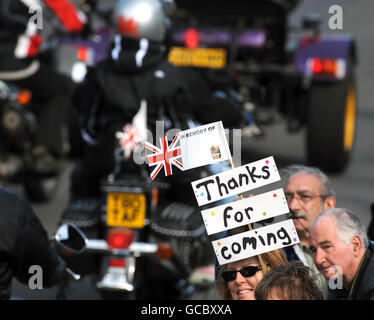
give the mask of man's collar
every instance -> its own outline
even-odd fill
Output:
[[[359,286],[360,283],[368,262],[369,260],[366,253],[368,253],[368,249],[366,249],[365,253],[362,258],[359,265],[357,270],[350,287],[348,293],[349,291],[348,299],[352,299],[352,298],[356,297]]]

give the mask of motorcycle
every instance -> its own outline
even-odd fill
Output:
[[[194,286],[199,287],[214,285],[214,277],[207,278],[194,281],[194,271],[197,267],[214,263],[212,252],[198,209],[190,204],[172,201],[166,198],[166,193],[173,185],[166,182],[151,182],[148,172],[144,166],[139,167],[140,174],[133,176],[123,174],[118,165],[103,185],[103,189],[106,194],[106,215],[107,243],[112,243],[112,233],[120,228],[124,234],[128,233],[133,237],[146,243],[159,246],[158,258],[168,257],[167,261],[158,259],[153,256],[137,257],[135,253],[126,264],[119,264],[114,271],[119,270],[131,272],[131,277],[127,280],[134,288],[128,292],[133,292],[133,297],[144,299],[152,298],[163,299],[188,298],[195,290]],[[103,261],[101,272],[102,276],[97,285],[98,289],[111,291],[119,287],[115,284],[107,281],[113,278],[112,256],[107,261]],[[116,156],[119,162],[120,156]]]
[[[142,169],[143,175],[124,175],[110,174],[107,180],[103,185],[103,189],[106,194],[106,200],[101,214],[99,238],[87,238],[85,254],[97,257],[90,270],[96,272],[95,284],[103,299],[189,299],[195,292],[208,289],[212,291],[215,287],[214,272],[202,278],[193,273],[196,265],[213,264],[211,245],[207,239],[204,226],[200,220],[200,213],[192,206],[186,204],[171,202],[160,210],[159,205],[159,197],[165,190],[171,186],[164,182],[156,183],[149,181],[148,171]],[[83,263],[89,264],[88,260],[81,256]],[[77,261],[74,268],[83,267]]]
[[[104,299],[191,299],[194,294],[207,295],[215,295],[214,256],[199,210],[194,204],[171,200],[167,193],[174,187],[169,179],[152,181],[145,164],[139,165],[125,159],[125,152],[119,144],[114,152],[115,165],[113,171],[100,183],[104,197],[101,205],[97,207],[99,219],[96,226],[83,229],[88,236],[88,244],[84,255],[75,260],[66,260],[69,266],[74,269],[79,268],[79,274],[95,274],[95,285]]]
[[[32,111],[34,106],[30,92],[8,84],[0,80],[0,135],[1,139],[0,150],[0,182],[2,185],[12,183],[21,183],[28,197],[33,201],[45,201],[51,198],[58,183],[58,172],[50,173],[41,173],[36,170],[35,165],[35,160],[32,156],[33,139],[34,139],[38,125],[36,117]]]

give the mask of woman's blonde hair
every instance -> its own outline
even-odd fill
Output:
[[[279,265],[287,263],[287,260],[283,249],[279,249],[264,253],[257,257],[262,267],[263,273],[266,274],[270,269]],[[220,297],[225,300],[232,300],[232,297],[227,285],[227,282],[223,280],[222,275],[221,277],[222,272],[227,271],[228,265],[230,264],[225,264],[220,267],[219,275],[217,281],[218,293]]]

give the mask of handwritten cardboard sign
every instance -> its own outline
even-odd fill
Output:
[[[240,260],[278,249],[298,243],[299,240],[292,218],[284,221],[248,231],[217,240],[212,241],[213,247],[220,265]]]
[[[269,184],[280,180],[280,177],[273,156],[230,170],[195,181],[191,183],[199,206],[201,206],[216,201],[232,196],[237,195],[243,192]]]
[[[208,235],[245,225],[284,214],[288,213],[289,209],[284,194],[283,189],[277,189],[259,195],[244,199],[205,210],[201,212],[206,229]]]

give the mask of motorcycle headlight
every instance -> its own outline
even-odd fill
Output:
[[[16,110],[8,109],[3,114],[1,119],[1,123],[4,129],[8,131],[13,133],[19,130],[22,126],[23,121],[21,116]]]
[[[72,80],[77,83],[79,83],[83,81],[85,77],[87,72],[87,68],[85,63],[81,62],[77,62],[73,64],[71,74]]]

